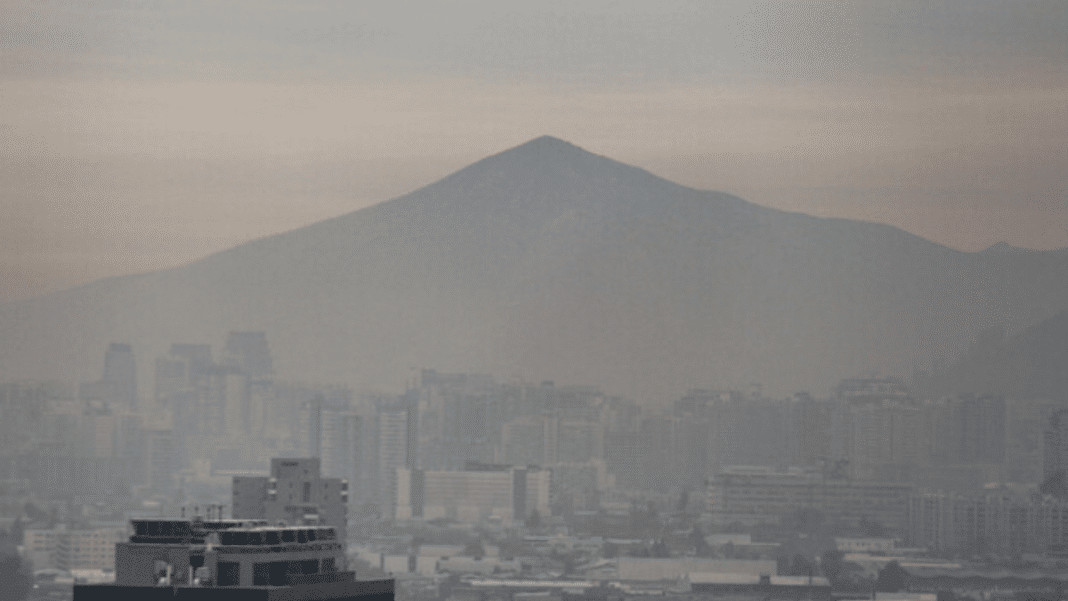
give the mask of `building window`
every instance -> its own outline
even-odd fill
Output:
[[[303,502],[308,504],[311,500],[311,482],[303,482]]]
[[[237,562],[218,562],[217,567],[218,574],[217,581],[217,586],[238,586],[240,583],[240,564]],[[263,564],[255,564],[258,566]]]
[[[265,563],[254,563],[253,568],[253,586],[266,586],[270,584],[270,563],[263,562]]]

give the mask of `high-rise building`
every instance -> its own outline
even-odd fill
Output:
[[[409,410],[384,404],[379,406],[376,415],[377,427],[376,431],[377,467],[377,502],[384,515],[393,515],[396,499],[397,470],[411,467],[408,439],[409,425]]]
[[[1043,469],[1043,481],[1053,482],[1060,478],[1062,485],[1068,485],[1068,409],[1062,409],[1053,413],[1049,419],[1048,426],[1044,434]]]
[[[608,472],[614,475],[616,487],[623,490],[653,490],[649,467],[652,442],[650,436],[644,433],[610,432],[605,435],[605,458]]]
[[[120,409],[130,411],[138,411],[137,369],[131,344],[111,342],[106,352],[103,372],[102,381],[115,383],[116,399]]]
[[[925,434],[927,421],[925,411],[918,407],[898,402],[887,402],[876,404],[858,404],[841,408],[847,413],[846,427],[849,438],[847,450],[852,476],[864,479],[880,479],[890,466],[918,465],[926,461],[929,454]]]
[[[237,367],[252,380],[260,380],[269,379],[273,374],[273,363],[265,332],[243,332],[231,331],[225,344],[223,364]]]
[[[147,427],[144,432],[147,461],[146,470],[146,480],[151,489],[158,493],[167,494],[172,492],[175,488],[175,476],[180,466],[178,455],[178,444],[175,438],[173,430],[169,424],[157,423]]]
[[[412,419],[409,441],[413,466],[429,469],[459,469],[468,460],[492,461],[499,439],[500,427],[507,419],[501,389],[490,376],[478,374],[445,374],[424,368],[421,373],[419,386],[404,396]]]
[[[325,409],[322,413],[321,441],[320,446],[323,475],[340,478],[349,482],[353,494],[358,488],[357,483],[363,483],[363,469],[366,464],[366,451],[365,432],[363,416],[352,410]],[[361,502],[366,499],[356,499],[354,494],[353,501]]]
[[[173,417],[173,426],[175,433],[181,437],[202,433],[210,423],[205,416],[210,412],[206,406],[214,403],[210,393],[215,365],[213,359],[210,345],[174,343],[167,354],[156,359],[155,375],[156,403],[158,408],[168,410]]]

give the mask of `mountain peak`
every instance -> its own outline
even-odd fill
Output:
[[[979,252],[982,254],[994,255],[1003,254],[1011,254],[1031,252],[1036,252],[1032,249],[1021,248],[1013,246],[1004,241],[1000,241],[985,249]]]
[[[497,156],[564,156],[593,155],[590,152],[565,140],[548,135],[543,135],[498,154]]]

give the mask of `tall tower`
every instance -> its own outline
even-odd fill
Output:
[[[119,343],[111,342],[106,352],[102,380],[113,383],[116,399],[122,408],[132,411],[137,411],[138,394],[136,376],[136,365],[131,345],[127,343]]]
[[[265,332],[243,332],[231,331],[224,348],[224,364],[239,367],[243,373],[253,380],[269,379],[273,372],[273,364]]]
[[[1044,434],[1043,477],[1044,482],[1053,482],[1059,477],[1062,483],[1068,484],[1068,409],[1062,409],[1052,414],[1048,427]]]

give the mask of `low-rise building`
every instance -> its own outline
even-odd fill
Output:
[[[467,523],[498,520],[505,525],[523,520],[535,512],[543,516],[549,515],[550,472],[546,470],[502,465],[473,464],[463,471],[397,470],[397,505],[395,517],[399,520],[448,518]]]
[[[67,529],[57,532],[54,555],[56,568],[72,572],[79,570],[99,570],[109,572],[114,571],[116,566],[116,544],[126,540],[127,532],[126,527],[109,527],[90,529]]]
[[[28,529],[24,531],[23,556],[31,562],[35,570],[42,570],[56,567],[54,555],[56,545],[57,529]]]
[[[895,543],[894,539],[888,538],[843,538],[839,537],[834,539],[838,551],[845,553],[887,553],[895,549]]]
[[[619,557],[617,561],[617,571],[612,579],[623,581],[674,581],[693,573],[736,574],[755,576],[771,576],[777,574],[777,563],[773,560],[751,560],[715,559],[691,557],[669,558],[645,558]]]
[[[831,585],[825,577],[760,575],[736,573],[692,573],[687,576],[690,592],[694,594],[720,597],[733,596],[744,596],[769,600],[786,600],[829,601],[831,597]]]
[[[59,525],[52,529],[30,529],[25,531],[23,550],[24,556],[31,561],[35,570],[54,568],[68,572],[80,570],[97,570],[111,572],[115,571],[115,544],[124,540],[127,535],[127,528],[110,526],[105,527],[69,529],[64,525]]]

